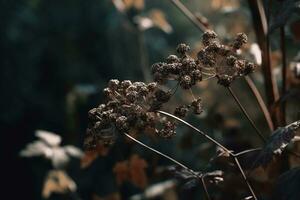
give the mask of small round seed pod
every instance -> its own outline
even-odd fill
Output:
[[[108,88],[109,88],[114,91],[118,89],[120,81],[119,83],[119,80],[115,79],[111,79],[108,83]]]
[[[180,84],[179,82],[180,86],[184,89],[188,89],[191,88],[192,83],[192,79],[189,75],[185,75],[180,78]]]
[[[210,30],[206,31],[202,36],[202,42],[204,46],[207,46],[211,44],[212,42],[213,41],[217,39],[217,35],[214,31]]]
[[[217,75],[218,80],[218,84],[223,85],[225,87],[231,86],[230,85],[234,79],[234,77],[229,75],[224,74],[222,75]]]
[[[202,113],[203,111],[202,99],[200,98],[199,98],[195,100],[191,103],[191,106],[193,109],[194,114],[197,114],[198,115]]]
[[[184,118],[187,114],[189,110],[189,107],[191,106],[182,105],[177,107],[176,106],[174,113],[174,115],[180,118]]]
[[[233,42],[233,48],[238,49],[239,49],[245,44],[246,44],[248,39],[246,34],[244,33],[238,33],[234,41]]]
[[[177,63],[180,61],[178,57],[175,55],[169,55],[166,60],[166,61],[168,64]]]
[[[179,54],[182,56],[184,56],[190,49],[191,48],[187,45],[182,43],[183,44],[180,44],[178,45],[176,50],[178,53]]]
[[[227,65],[231,66],[235,66],[234,65],[237,60],[238,59],[234,56],[230,55],[231,56],[226,57],[226,61]]]

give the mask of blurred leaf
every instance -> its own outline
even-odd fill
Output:
[[[270,32],[272,32],[276,29],[286,24],[289,19],[294,13],[299,15],[300,13],[300,1],[298,0],[287,0],[283,2],[282,3],[282,4],[278,13],[276,13],[276,16],[274,16],[271,22],[270,29],[269,33]]]
[[[49,198],[53,192],[54,193],[65,194],[65,193],[72,192],[76,191],[77,187],[75,182],[63,171],[59,170],[52,170],[51,172],[50,170],[45,180],[42,192],[42,196],[45,198]]]
[[[40,140],[33,141],[32,143],[27,144],[27,146],[20,152],[20,156],[25,157],[42,157],[47,160],[50,160],[54,168],[63,168],[67,166],[72,158],[81,158],[83,154],[79,148],[69,145],[60,147],[59,145],[61,142],[61,138],[60,136],[50,132],[38,130],[37,132],[36,130],[36,135]]]
[[[268,140],[266,145],[258,155],[253,164],[254,169],[255,168],[259,166],[261,166],[265,167],[273,160],[273,156],[276,155],[280,155],[285,148],[292,140],[295,136],[296,129],[297,130],[300,126],[300,121],[297,121],[285,127],[280,127],[274,131],[269,140]]]

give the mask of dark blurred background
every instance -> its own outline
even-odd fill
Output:
[[[0,85],[1,89],[0,110],[1,153],[3,180],[6,188],[2,190],[10,195],[10,199],[33,199],[35,186],[29,165],[18,157],[18,152],[29,142],[33,140],[35,129],[49,130],[62,135],[65,143],[77,145],[81,145],[87,122],[87,111],[98,104],[101,98],[100,92],[110,78],[140,80],[143,74],[140,66],[139,51],[139,45],[136,39],[136,32],[127,27],[130,21],[119,12],[111,1],[93,0],[55,0],[51,1],[33,0],[0,0]],[[196,30],[191,26],[192,30],[173,34],[169,36],[159,29],[150,30],[150,41],[146,41],[146,47],[151,54],[150,59],[157,60],[165,53],[161,50],[175,47],[177,39]],[[78,87],[81,92],[90,94],[89,99],[78,108],[74,108],[72,97]],[[160,9],[173,6],[158,1],[148,2],[150,8],[159,3]],[[152,46],[148,48],[148,43],[152,43]],[[173,16],[179,14],[175,12]],[[176,23],[175,19],[172,23]]]
[[[190,44],[193,50],[199,48],[201,34],[169,1],[149,0],[141,7],[137,4],[130,5],[123,10],[117,6],[116,1],[104,0],[0,0],[0,87],[1,91],[0,106],[1,160],[3,191],[8,194],[9,199],[35,199],[40,192],[36,182],[33,178],[33,172],[29,163],[18,156],[19,152],[26,144],[34,139],[34,131],[38,129],[48,130],[60,134],[63,138],[63,143],[77,146],[81,148],[87,124],[87,111],[100,103],[102,96],[101,91],[105,86],[108,80],[112,78],[138,80],[149,80],[149,70],[152,63],[157,62],[174,52],[177,44],[183,42]],[[222,6],[213,1],[197,1],[187,0],[183,2],[195,12],[199,11],[210,19],[211,23],[215,25],[216,32],[226,39],[241,31],[245,32],[249,35],[250,41],[254,41],[254,36],[249,12],[243,3],[236,2],[227,6],[228,10],[221,10]],[[214,101],[214,97],[229,95],[212,86],[213,90],[209,93],[205,84],[202,87],[208,107],[204,118],[208,112],[213,119],[208,125],[214,125],[215,120],[220,120],[218,112],[227,113],[227,117],[239,116],[237,107],[231,102],[224,105]],[[154,26],[149,28],[136,16],[145,17],[152,20]],[[256,118],[260,127],[266,129],[266,125],[259,114]],[[241,127],[233,120],[229,121],[230,126]],[[241,99],[248,99],[247,94],[241,93]],[[237,84],[236,88],[245,86]],[[188,163],[192,160],[185,157]],[[256,110],[249,113],[255,114]]]

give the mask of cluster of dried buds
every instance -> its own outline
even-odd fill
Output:
[[[204,69],[211,69],[215,72],[213,72],[218,79],[218,83],[223,86],[228,87],[234,79],[243,76],[245,76],[254,71],[255,67],[255,64],[244,59],[238,58],[237,54],[237,50],[239,50],[243,45],[247,43],[247,37],[244,33],[240,33],[236,35],[236,37],[231,44],[227,45],[220,44],[216,33],[212,31],[206,31],[203,36],[202,41],[204,48],[198,52],[197,56],[199,61],[202,65]]]
[[[203,34],[202,42],[204,47],[198,52],[196,60],[187,54],[190,49],[189,45],[183,44],[178,45],[177,50],[178,56],[174,55],[170,55],[165,62],[160,62],[153,65],[152,70],[155,82],[147,84],[143,82],[133,82],[126,80],[121,82],[118,80],[110,80],[107,88],[103,89],[106,97],[106,103],[98,106],[89,111],[89,122],[85,144],[86,147],[92,147],[97,145],[99,141],[109,144],[114,142],[117,132],[125,132],[136,131],[141,132],[147,130],[151,130],[159,135],[163,137],[169,137],[175,134],[176,125],[173,121],[169,121],[162,117],[156,111],[160,109],[164,103],[168,102],[172,95],[171,90],[165,91],[158,85],[163,85],[169,80],[175,80],[180,87],[184,89],[189,89],[197,83],[203,80],[204,75],[206,78],[217,77],[219,84],[228,87],[235,78],[246,75],[254,70],[255,65],[248,61],[238,58],[237,52],[247,41],[246,35],[242,33],[238,34],[231,45],[222,45],[213,31],[208,31]],[[181,118],[185,117],[191,109],[195,115],[202,113],[202,105],[201,98],[196,98],[190,105],[182,105],[176,108],[174,112],[176,116]]]
[[[89,122],[87,132],[87,136],[84,145],[87,148],[95,147],[99,141],[109,145],[115,141],[117,132],[125,132],[136,131],[140,132],[145,130],[152,131],[163,137],[169,137],[174,135],[176,126],[174,122],[166,120],[166,118],[162,117],[156,111],[161,108],[164,103],[168,102],[171,96],[171,92],[160,89],[157,84],[154,82],[147,84],[143,82],[133,82],[126,80],[121,82],[118,80],[109,80],[108,87],[103,90],[106,100],[106,104],[101,104],[96,108],[91,109],[88,114]]]
[[[154,78],[158,83],[163,84],[168,80],[176,80],[183,89],[189,89],[197,83],[203,80],[203,76],[218,77],[218,83],[224,86],[229,86],[234,79],[238,77],[244,76],[252,72],[256,68],[255,64],[243,59],[238,58],[237,51],[239,49],[247,42],[247,36],[243,33],[238,34],[231,44],[227,45],[221,44],[215,32],[211,31],[206,31],[202,38],[203,48],[198,52],[196,60],[187,54],[190,49],[189,45],[183,44],[178,45],[177,50],[178,56],[174,55],[168,56],[165,62],[155,63],[152,67],[152,71]]]
[[[174,115],[180,118],[184,118],[192,108],[193,113],[197,115],[201,114],[203,111],[202,99],[200,98],[198,98],[196,99],[189,105],[181,105],[175,108]]]
[[[189,89],[199,81],[203,80],[202,79],[201,67],[198,62],[188,55],[187,53],[190,49],[189,45],[183,44],[179,44],[177,48],[177,52],[179,55],[179,57],[175,55],[171,55],[167,57],[166,62],[162,62],[156,63],[152,65],[152,71],[154,78],[154,80],[161,84],[165,83],[168,80],[177,80],[180,86],[184,89]]]

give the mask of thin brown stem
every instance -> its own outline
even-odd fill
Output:
[[[188,171],[196,177],[200,179],[202,183],[206,196],[207,200],[211,200],[210,196],[208,192],[207,187],[203,179],[205,177],[201,174],[199,174],[182,163],[167,155],[145,144],[137,139],[126,133],[124,133],[124,135],[133,141],[140,145],[157,154],[165,158],[179,166]]]
[[[280,42],[282,58],[282,81],[281,96],[285,95],[287,90],[287,63],[286,56],[285,39],[285,31],[284,26],[282,27],[280,27]],[[286,123],[286,119],[285,115],[286,111],[286,104],[284,100],[281,105],[281,119],[284,124]]]
[[[194,14],[179,0],[170,0],[188,19],[201,31],[204,32],[207,30],[206,25],[200,22]]]
[[[274,130],[274,127],[270,113],[260,93],[252,80],[249,76],[245,76],[244,78],[247,84],[250,89],[250,90],[255,97],[255,98],[259,105],[260,109],[262,112],[267,122],[269,128],[271,132],[272,131]]]
[[[262,140],[265,144],[266,142],[266,140],[262,134],[256,126],[252,119],[250,117],[245,109],[242,105],[237,97],[233,91],[230,86],[228,87],[227,88],[231,95],[234,99],[237,104],[242,112],[243,112],[244,115],[250,123],[253,128],[254,128],[257,134]]]
[[[204,179],[205,177],[204,175],[201,179],[201,180],[203,187],[206,197],[207,200],[211,200],[207,187]]]
[[[233,156],[234,155],[231,151],[215,140],[213,138],[206,134],[202,131],[197,128],[184,120],[181,119],[169,113],[162,111],[157,111],[157,112],[172,118],[183,123],[184,124],[194,130],[198,133],[200,134],[212,142],[216,145],[223,149],[223,150],[227,152],[231,155]]]
[[[267,104],[269,112],[272,113],[272,120],[274,125],[277,126],[278,124],[278,114],[280,110],[276,109],[272,109],[275,102],[279,99],[279,95],[277,85],[275,78],[272,73],[272,70],[270,58],[269,38],[268,29],[268,21],[270,10],[268,10],[266,15],[262,0],[247,0],[251,11],[254,28],[256,35],[257,41],[261,49],[262,59],[262,70],[264,78],[266,95],[267,99]]]
[[[245,182],[247,185],[254,199],[257,200],[256,194],[255,193],[247,177],[244,172],[244,171],[241,166],[237,158],[238,157],[234,157],[235,162],[241,173]]]
[[[132,140],[138,144],[161,156],[167,159],[176,164],[192,173],[194,175],[200,176],[188,167],[180,162],[165,154],[145,144],[137,139],[126,133],[124,133],[124,135]]]

